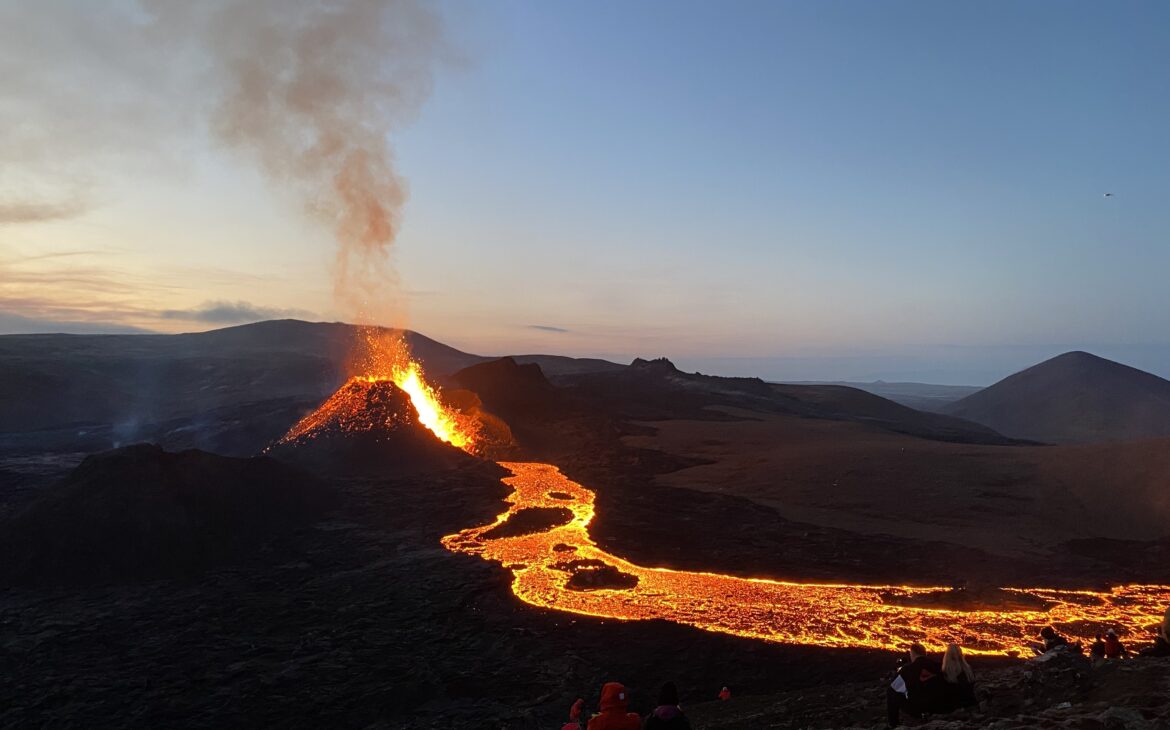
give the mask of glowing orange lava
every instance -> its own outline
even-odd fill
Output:
[[[392,395],[374,386],[380,383],[392,383],[407,394],[419,421],[441,440],[470,453],[474,452],[479,431],[476,420],[444,405],[437,389],[427,383],[420,364],[411,358],[409,350],[400,333],[368,328],[363,331],[363,348],[358,359],[362,373],[352,377],[315,411],[302,419],[282,438],[280,442],[295,442],[330,427],[342,431],[366,431],[392,427],[407,414],[392,408],[375,408],[375,401],[391,399]],[[379,423],[374,422],[376,418],[389,419]]]
[[[938,648],[954,640],[974,652],[992,654],[1015,652],[1030,656],[1029,643],[1043,626],[1052,625],[1072,636],[1087,639],[1109,626],[1122,633],[1141,635],[1160,620],[1170,599],[1170,586],[1128,585],[1104,592],[1025,588],[1006,589],[1014,594],[1047,607],[1034,610],[986,610],[966,611],[898,605],[944,588],[783,582],[639,566],[603,551],[591,540],[587,528],[594,515],[594,493],[563,476],[555,466],[536,463],[500,463],[514,475],[502,481],[515,489],[508,499],[508,509],[490,525],[467,529],[443,539],[444,547],[502,563],[513,571],[513,592],[532,605],[615,619],[664,619],[712,631],[785,643],[840,647],[902,648],[914,640]],[[567,522],[533,534],[492,538],[489,533],[521,510],[530,508],[563,509],[570,515]],[[638,579],[632,587],[576,589],[568,584],[575,571],[597,571],[601,565],[610,573]]]
[[[1088,639],[1110,626],[1127,635],[1140,635],[1159,622],[1170,599],[1170,585],[1129,585],[1102,592],[1030,588],[1004,589],[1023,605],[1041,606],[1016,610],[961,610],[905,605],[944,588],[789,582],[639,566],[604,551],[595,544],[587,529],[594,516],[594,493],[547,464],[500,462],[514,475],[503,480],[514,489],[507,499],[508,508],[492,524],[467,529],[442,539],[445,548],[500,562],[513,573],[512,591],[523,601],[536,606],[613,619],[664,619],[708,630],[778,642],[820,646],[898,649],[915,640],[937,648],[952,640],[977,653],[1030,653],[1029,644],[1043,626],[1053,625],[1070,636]],[[364,373],[351,379],[318,409],[300,421],[281,441],[296,441],[324,430],[367,431],[391,427],[412,416],[397,389],[377,386],[390,381],[408,395],[420,422],[441,439],[471,453],[476,446],[477,421],[445,406],[400,338],[369,330]],[[554,518],[551,526],[524,535],[500,528],[519,512],[535,509],[537,516]]]

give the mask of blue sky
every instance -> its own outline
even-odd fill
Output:
[[[856,373],[890,375],[949,368],[961,380],[1006,368],[994,353],[1085,349],[1159,353],[1170,342],[1170,7],[1159,3],[1006,2],[452,3],[441,6],[452,51],[437,67],[430,97],[408,126],[394,130],[397,171],[410,183],[403,228],[394,252],[412,327],[453,345],[480,352],[553,351],[579,355],[667,355],[697,365],[751,357],[752,368],[768,362],[854,361]],[[63,221],[0,225],[0,260],[19,262],[40,251],[66,252],[73,246],[104,252],[88,267],[116,280],[151,279],[160,266],[173,273],[174,287],[158,311],[192,311],[194,319],[156,318],[148,306],[131,317],[107,306],[100,311],[111,325],[190,330],[211,325],[196,318],[222,301],[253,305],[257,311],[340,317],[321,272],[332,253],[328,232],[302,220],[285,195],[199,134],[166,146],[181,173],[140,167],[110,175],[94,209]],[[0,300],[0,309],[24,318],[63,319],[61,314]],[[964,376],[935,353],[958,347],[971,356]],[[194,287],[182,272],[211,267],[223,274]],[[179,232],[144,223],[164,209]],[[62,309],[73,319],[90,317],[84,301]],[[892,373],[881,364],[921,358],[922,367],[899,365]],[[50,278],[62,269],[19,265]],[[779,377],[815,378],[817,373],[785,370]]]

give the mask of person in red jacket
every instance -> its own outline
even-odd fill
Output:
[[[569,717],[569,722],[562,726],[561,730],[581,730],[580,718],[584,705],[584,700],[579,698],[574,703],[570,708]]]
[[[600,704],[601,712],[589,720],[586,730],[641,730],[642,723],[639,715],[628,711],[628,692],[622,684],[617,682],[609,682],[603,685]]]
[[[1129,658],[1129,651],[1120,640],[1115,630],[1111,628],[1106,631],[1103,642],[1104,644],[1104,656],[1109,659]]]

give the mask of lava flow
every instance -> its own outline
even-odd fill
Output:
[[[1127,635],[1139,635],[1159,621],[1170,598],[1170,586],[1127,585],[1101,592],[1030,588],[1004,589],[1020,610],[964,610],[914,606],[945,588],[789,582],[639,566],[603,551],[587,532],[594,515],[594,494],[549,464],[500,462],[513,475],[502,480],[512,488],[507,508],[492,524],[467,529],[442,539],[445,548],[499,562],[513,572],[512,590],[521,600],[536,606],[613,619],[664,619],[708,630],[778,642],[835,647],[903,648],[913,640],[936,647],[954,641],[977,653],[1029,653],[1030,642],[1042,626],[1053,625],[1065,634],[1086,639],[1110,626]],[[473,454],[477,436],[475,421],[444,405],[400,340],[381,341],[382,334],[367,332],[366,372],[353,378],[318,409],[299,422],[281,441],[296,442],[327,426],[351,432],[396,424],[370,424],[378,399],[400,397],[394,388],[375,386],[392,382],[408,394],[420,421],[440,439]]]
[[[976,653],[1029,653],[1029,643],[1043,626],[1054,625],[1071,636],[1089,638],[1111,626],[1123,634],[1141,634],[1160,620],[1170,599],[1170,586],[1123,586],[1104,592],[1025,588],[1005,589],[1010,593],[1047,608],[1032,610],[956,610],[899,605],[945,588],[799,583],[638,566],[599,549],[590,537],[587,528],[594,515],[593,492],[563,476],[556,467],[542,463],[504,463],[514,476],[502,480],[515,490],[507,499],[509,507],[493,524],[469,529],[442,539],[448,549],[498,561],[513,571],[513,593],[529,604],[613,619],[664,619],[708,630],[778,642],[820,646],[901,649],[914,640],[937,647],[953,641]],[[494,537],[513,515],[535,509],[545,514],[569,513],[562,523],[536,533]],[[592,574],[613,585],[597,587],[597,580],[573,581],[582,574]]]

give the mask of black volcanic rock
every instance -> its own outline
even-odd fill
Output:
[[[568,524],[572,519],[573,513],[569,510],[564,508],[542,507],[523,508],[513,514],[503,523],[483,533],[482,537],[489,540],[544,532],[552,528]]]
[[[625,590],[635,587],[639,581],[637,576],[624,572],[613,566],[596,559],[580,559],[555,564],[553,568],[570,573],[570,577],[565,586],[572,590],[585,591],[606,589],[611,590]]]
[[[641,358],[635,358],[630,364],[629,368],[664,374],[681,374],[677,367],[666,357],[661,357],[648,360]]]
[[[265,457],[233,458],[192,450],[172,454],[155,445],[139,444],[87,457],[68,477],[39,500],[6,519],[0,529],[0,540],[4,545],[0,576],[15,584],[67,584],[129,581],[193,576],[210,567],[238,563],[252,557],[275,540],[319,520],[336,503],[333,490],[306,473]]]
[[[944,413],[986,425],[1007,436],[1053,443],[1076,443],[1129,440],[1170,436],[1170,382],[1152,374],[1084,352],[1069,352],[1012,375],[989,387],[947,406]]]
[[[367,381],[352,378],[316,410],[296,425],[288,435],[267,450],[271,456],[325,476],[391,476],[443,470],[474,462],[475,458],[440,440],[418,420],[418,415],[407,394],[390,381]]]
[[[455,374],[453,378],[460,386],[476,393],[487,408],[508,420],[518,416],[522,418],[545,414],[562,407],[557,390],[545,377],[540,366],[533,363],[521,365],[509,356],[469,367]]]

